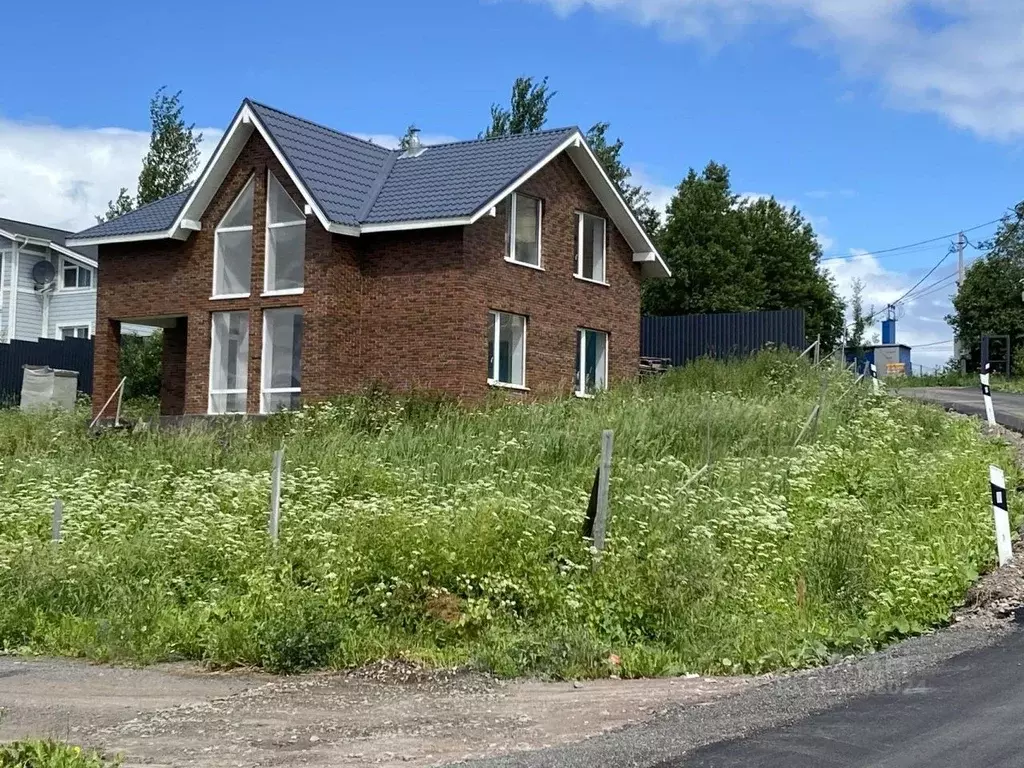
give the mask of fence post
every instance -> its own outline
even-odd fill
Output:
[[[820,349],[821,338],[819,333],[816,339],[814,350],[814,365],[817,366],[821,361],[820,353]]]
[[[613,446],[613,430],[603,430],[601,444],[601,455],[598,479],[598,488],[593,540],[595,549],[599,552],[603,551],[609,510],[609,488]]]
[[[272,543],[276,545],[278,541],[278,535],[280,508],[280,492],[283,457],[284,451],[283,448],[274,452],[271,483],[271,491],[268,530]]]
[[[54,543],[62,541],[62,526],[63,508],[62,499],[56,498],[53,504],[52,527],[51,537]]]
[[[1006,491],[1005,475],[1001,468],[990,464],[989,472],[992,502],[999,567],[1003,566],[1013,558],[1010,536],[1010,529]]]
[[[873,390],[874,394],[878,394],[880,389],[880,384],[877,373],[877,368],[876,364],[872,362],[870,365],[870,371],[872,379],[873,385]]]

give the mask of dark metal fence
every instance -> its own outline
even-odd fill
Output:
[[[675,366],[702,357],[730,357],[747,355],[770,344],[802,350],[808,343],[805,336],[805,314],[803,310],[779,310],[736,313],[675,316],[643,316],[641,324],[641,357],[669,358]]]
[[[24,365],[48,366],[52,368],[78,371],[78,392],[91,394],[93,374],[93,340],[73,339],[62,340],[40,339],[35,342],[14,340],[9,343],[0,343],[0,404],[17,403],[20,397]]]

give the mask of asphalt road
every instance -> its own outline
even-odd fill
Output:
[[[951,659],[910,686],[893,692],[871,695],[835,709],[805,719],[790,726],[745,739],[705,747],[683,759],[662,761],[657,768],[734,768],[753,766],[768,768],[866,768],[1007,767],[1024,766],[1024,743],[1021,738],[1024,709],[1024,632],[1015,632],[998,646],[967,653]]]
[[[985,411],[983,397],[979,386],[975,388],[893,388],[895,392],[902,397],[922,400],[938,404],[948,409],[969,415],[985,418]],[[1024,395],[1011,393],[993,392],[993,406],[997,422],[1006,427],[1018,432],[1024,433]]]

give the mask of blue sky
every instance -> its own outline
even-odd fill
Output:
[[[1024,5],[1017,0],[507,0],[448,2],[308,3],[283,7],[280,3],[224,2],[172,14],[160,5],[108,1],[100,12],[82,3],[17,4],[5,13],[9,26],[27,33],[5,37],[5,73],[0,82],[0,214],[70,227],[85,226],[122,184],[133,187],[148,128],[147,100],[159,84],[184,91],[187,118],[216,136],[246,95],[346,131],[388,139],[415,121],[428,136],[472,138],[487,124],[490,103],[505,100],[516,75],[548,76],[556,91],[548,124],[587,126],[605,119],[625,142],[625,160],[662,200],[689,169],[713,159],[730,167],[737,192],[772,195],[797,205],[814,223],[829,257],[917,242],[994,219],[1024,196],[1024,45]],[[883,258],[832,262],[844,291],[855,275],[868,281],[868,301],[891,301],[947,251],[945,243]],[[944,291],[907,306],[901,337],[916,344],[950,338],[942,322]],[[948,348],[924,347],[915,359],[928,363],[948,357]],[[47,31],[43,56],[34,30]],[[951,259],[932,279],[951,273]],[[980,240],[991,227],[971,234]]]

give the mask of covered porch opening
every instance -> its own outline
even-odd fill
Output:
[[[119,321],[119,374],[126,379],[126,394],[159,398],[161,416],[179,416],[185,414],[186,382],[186,363],[188,324],[186,315],[168,317],[124,318]]]

